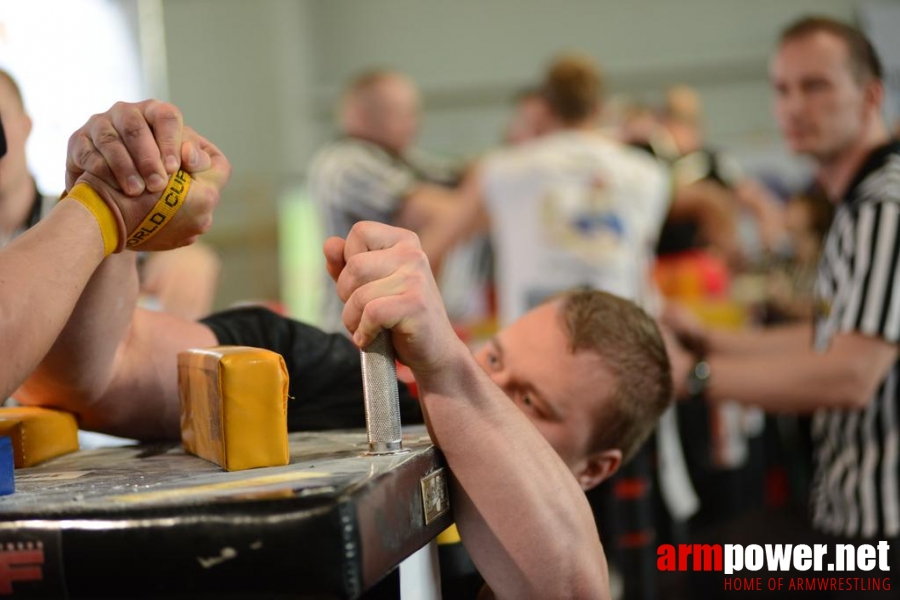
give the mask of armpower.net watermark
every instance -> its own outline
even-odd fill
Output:
[[[891,591],[890,568],[888,561],[890,545],[886,540],[872,544],[749,544],[699,544],[659,545],[657,552],[657,568],[661,571],[719,572],[723,574],[723,590],[728,591],[773,590],[820,591]]]

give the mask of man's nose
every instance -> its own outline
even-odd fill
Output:
[[[779,100],[779,104],[784,115],[793,119],[802,115],[805,109],[804,102],[801,94],[800,94],[795,91],[785,91]]]

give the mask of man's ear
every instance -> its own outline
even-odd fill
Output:
[[[875,111],[877,115],[880,115],[883,107],[885,93],[883,81],[873,79],[865,84],[863,91],[867,104]]]
[[[622,452],[618,449],[608,449],[593,454],[587,457],[582,467],[575,475],[579,484],[584,491],[588,491],[613,475],[618,469],[622,462]]]

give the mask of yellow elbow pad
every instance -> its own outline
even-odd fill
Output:
[[[236,346],[221,346],[208,349],[197,349],[181,352],[178,356],[178,377],[181,402],[181,437],[186,451],[217,464],[229,471],[289,464],[289,450],[287,438],[287,410],[288,374],[283,358],[277,353],[262,349]]]
[[[55,457],[79,450],[77,422],[71,413],[35,407],[9,407],[0,409],[0,436],[9,436],[12,442],[15,468],[30,467]]]

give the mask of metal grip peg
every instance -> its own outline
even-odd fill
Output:
[[[366,422],[369,450],[366,454],[375,455],[399,453],[403,451],[398,389],[394,351],[389,330],[382,330],[368,346],[361,350],[361,361]]]

